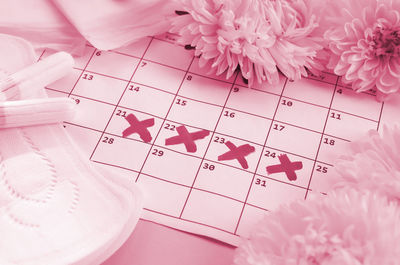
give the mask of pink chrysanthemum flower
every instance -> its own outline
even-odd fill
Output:
[[[256,79],[260,84],[265,81],[276,83],[279,79],[279,70],[290,79],[295,80],[307,75],[307,69],[311,70],[324,69],[318,58],[317,54],[322,51],[321,38],[314,36],[314,32],[318,25],[316,13],[315,1],[309,0],[277,0],[273,1],[257,0],[179,0],[181,4],[180,16],[173,19],[171,31],[180,35],[179,42],[185,45],[190,45],[195,48],[195,55],[200,56],[200,66],[208,65],[218,75],[225,72],[228,79],[235,71],[239,67],[244,78],[248,79],[250,84]]]
[[[355,142],[350,145],[350,149],[348,155],[341,157],[335,167],[339,177],[332,178],[333,188],[352,187],[359,190],[370,190],[388,198],[389,200],[394,201],[400,204],[400,127],[386,128],[385,126],[382,138],[376,131],[370,131],[367,137]]]
[[[256,225],[249,239],[244,241],[236,251],[235,264],[240,265],[369,265],[376,264],[394,265],[399,263],[400,254],[400,208],[393,203],[388,203],[386,199],[373,193],[359,193],[353,190],[342,191],[332,192],[324,198],[316,198],[305,201],[297,201],[282,207],[268,215]]]
[[[400,89],[400,0],[329,0],[327,13],[322,12],[325,23],[323,27],[328,28],[324,36],[328,43],[328,47],[332,53],[328,67],[333,70],[335,74],[342,76],[344,83],[352,83],[353,89],[360,92],[372,89],[377,91],[378,99],[385,99],[389,95],[396,92]]]

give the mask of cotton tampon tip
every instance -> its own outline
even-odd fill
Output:
[[[73,57],[69,54],[65,52],[58,52],[44,59],[33,65],[31,69],[25,74],[31,76],[18,84],[20,90],[25,90],[30,88],[42,88],[51,83],[54,82],[68,74],[72,69],[74,65],[74,61]]]
[[[3,77],[0,81],[0,92],[12,95],[16,94],[16,91],[12,92],[11,90],[15,90],[24,91],[25,93],[20,94],[26,94],[27,90],[31,90],[43,87],[59,79],[67,74],[72,69],[74,64],[74,60],[71,55],[65,52],[59,52],[45,58],[42,60],[6,77]]]

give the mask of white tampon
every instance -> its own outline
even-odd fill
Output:
[[[19,71],[0,79],[0,91],[6,95],[6,99],[9,99],[13,97],[17,94],[23,92],[26,94],[30,89],[41,88],[59,79],[67,74],[72,68],[74,64],[74,61],[71,55],[65,52],[58,52],[46,58]]]
[[[76,102],[70,98],[40,98],[36,99],[0,102],[0,129],[5,128],[19,127],[36,125],[54,123],[60,122],[72,119],[75,113]]]

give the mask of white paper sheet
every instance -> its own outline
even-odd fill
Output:
[[[131,0],[127,1],[103,0],[87,0],[83,1],[77,0],[51,0],[90,43],[99,49],[107,50],[126,45],[144,37],[159,34],[168,30],[170,23],[167,18],[174,15],[175,7],[177,5],[170,1],[158,0]]]
[[[240,236],[244,236],[267,211],[273,210],[284,202],[326,192],[324,177],[333,173],[333,164],[337,155],[343,154],[345,145],[371,129],[381,129],[384,123],[390,124],[398,119],[400,100],[396,98],[384,104],[376,101],[372,93],[357,94],[341,84],[338,77],[327,73],[321,77],[312,77],[293,83],[283,78],[278,86],[248,88],[239,75],[227,81],[223,77],[207,76],[206,69],[200,69],[191,52],[169,42],[171,35],[160,38],[148,38],[127,48],[103,53],[89,46],[84,57],[78,59],[73,74],[47,87],[49,94],[55,96],[69,96],[76,100],[79,110],[77,119],[65,123],[66,128],[86,151],[90,160],[97,164],[111,167],[138,183],[147,194],[143,218],[176,228],[212,237],[234,245],[238,244]],[[276,165],[275,170],[291,168],[281,164],[301,162],[302,167],[290,173],[280,172],[268,174],[267,167]],[[284,162],[279,159],[279,155],[284,155],[289,161]]]
[[[50,0],[2,0],[0,4],[0,32],[4,34],[8,34],[21,37],[27,40],[36,48],[42,48],[44,47],[53,49],[66,51],[70,53],[79,54],[81,49],[85,45],[86,41],[79,32],[75,29],[73,25],[69,23],[62,13],[52,4]]]

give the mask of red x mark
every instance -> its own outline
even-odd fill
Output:
[[[278,158],[281,164],[277,165],[268,166],[266,169],[269,175],[270,174],[282,172],[286,172],[285,173],[287,177],[290,181],[293,181],[297,179],[297,174],[296,176],[295,170],[299,170],[302,169],[303,165],[301,161],[293,162],[290,161],[286,154],[282,154],[284,155],[279,155]]]
[[[232,142],[228,141],[224,144],[231,150],[219,156],[218,157],[218,161],[231,160],[236,159],[244,169],[248,169],[248,164],[245,158],[245,156],[246,156],[255,151],[254,147],[248,144],[242,145],[238,147],[236,147]]]
[[[150,133],[147,129],[147,127],[150,127],[154,125],[154,118],[149,119],[141,121],[138,120],[133,114],[129,114],[125,119],[128,121],[131,126],[124,130],[122,134],[123,137],[126,137],[134,133],[138,133],[141,139],[145,142],[149,142],[153,139]]]
[[[189,133],[185,126],[180,126],[176,128],[178,135],[176,136],[171,137],[165,140],[165,145],[174,145],[183,143],[184,144],[187,151],[188,152],[192,152],[192,153],[197,151],[197,147],[194,141],[200,139],[202,139],[209,135],[209,131],[205,130],[197,131],[198,132]]]

